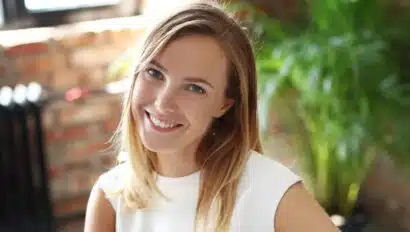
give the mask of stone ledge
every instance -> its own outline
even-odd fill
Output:
[[[47,41],[51,39],[59,39],[70,36],[90,32],[97,33],[105,31],[117,31],[127,29],[143,29],[155,18],[144,15],[140,15],[138,16],[99,20],[70,24],[63,25],[52,27],[45,27],[22,29],[0,31],[0,47],[10,47],[22,44],[36,43],[38,42]]]

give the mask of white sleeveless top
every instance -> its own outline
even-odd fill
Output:
[[[199,172],[183,177],[177,178],[158,176],[157,184],[159,188],[171,201],[166,202],[161,197],[155,198],[154,203],[152,208],[140,210],[132,214],[124,211],[121,196],[115,195],[114,197],[108,194],[115,192],[121,187],[122,181],[121,174],[125,168],[125,164],[121,164],[102,174],[95,184],[105,192],[107,198],[116,212],[116,232],[194,232],[194,226],[195,212],[199,190],[200,176]],[[248,161],[238,189],[238,195],[231,222],[230,232],[274,232],[274,219],[279,202],[287,190],[294,184],[300,181],[299,176],[294,173],[289,169],[278,162],[252,151]]]

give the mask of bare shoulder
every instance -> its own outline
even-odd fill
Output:
[[[84,232],[115,232],[115,212],[109,200],[105,197],[105,193],[97,183],[92,189],[89,198],[86,211],[85,224],[84,228]]]
[[[306,189],[300,181],[290,187],[286,192],[281,200],[277,210],[276,217],[274,218],[275,230],[277,232],[302,232],[306,231],[329,232],[338,232],[337,227],[332,222],[326,213],[320,205]]]
[[[115,232],[115,221],[116,209],[119,202],[119,196],[114,194],[120,190],[123,182],[124,172],[125,168],[123,164],[120,164],[106,172],[100,175],[100,176],[94,185],[91,191],[87,205],[85,223],[84,232]]]

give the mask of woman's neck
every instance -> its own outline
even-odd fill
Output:
[[[155,166],[155,171],[159,174],[163,176],[172,177],[181,177],[186,176],[195,172],[201,169],[197,162],[195,154],[196,149],[186,149],[182,151],[178,151],[166,152],[158,153]]]

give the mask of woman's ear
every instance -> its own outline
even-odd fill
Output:
[[[216,113],[217,114],[213,116],[216,118],[220,118],[221,117],[234,105],[235,101],[233,98],[226,98],[225,100],[219,109]]]

